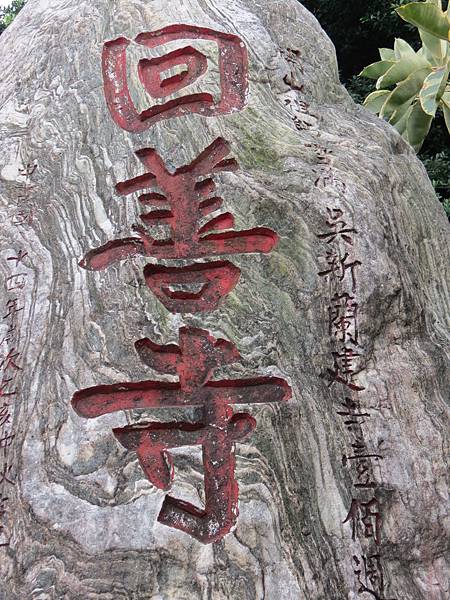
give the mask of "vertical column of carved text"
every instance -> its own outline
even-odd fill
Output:
[[[9,546],[10,532],[7,527],[8,515],[12,515],[10,504],[11,487],[15,485],[14,463],[13,456],[13,442],[15,437],[14,426],[14,410],[23,369],[21,365],[20,328],[21,319],[24,309],[24,290],[26,286],[28,274],[22,267],[28,253],[21,249],[14,253],[8,253],[6,258],[7,264],[7,275],[4,283],[8,299],[2,310],[2,315],[0,339],[0,546]]]
[[[364,427],[371,416],[369,409],[362,406],[361,396],[365,391],[356,378],[361,371],[361,361],[363,350],[358,327],[358,270],[362,264],[354,253],[354,239],[358,233],[342,209],[339,198],[345,196],[346,186],[332,167],[332,153],[319,145],[313,145],[320,167],[315,186],[329,193],[330,189],[334,189],[335,203],[327,208],[324,230],[316,235],[326,244],[324,259],[326,266],[318,275],[327,280],[329,285],[328,327],[332,349],[332,366],[328,369],[329,387],[336,387],[339,405],[336,413],[343,422],[349,442],[349,451],[341,457],[343,466],[349,470],[353,481],[352,502],[344,522],[350,524],[352,540],[358,547],[352,555],[354,573],[357,577],[359,594],[368,594],[377,600],[386,600],[381,553],[382,535],[382,511],[377,492],[377,484],[374,477],[374,469],[379,468],[383,455],[368,448],[364,433]]]
[[[191,445],[201,445],[203,457],[205,499],[203,508],[166,494],[158,519],[160,523],[180,530],[207,544],[218,541],[235,526],[238,514],[238,488],[235,478],[234,445],[251,434],[257,423],[249,414],[233,413],[233,404],[289,400],[291,390],[285,381],[276,377],[224,380],[213,379],[216,370],[241,358],[233,343],[213,337],[208,331],[183,326],[179,330],[180,345],[162,345],[147,339],[138,340],[134,345],[142,361],[160,373],[176,374],[178,381],[171,385],[160,381],[128,382],[106,387],[100,386],[78,391],[71,401],[78,415],[89,418],[130,407],[131,397],[134,407],[147,408],[201,406],[204,417],[196,423],[179,421],[166,423],[158,421],[114,429],[114,435],[124,447],[136,453],[145,476],[157,487],[168,492],[174,477],[171,449]],[[238,163],[230,155],[230,145],[224,138],[217,138],[188,164],[171,171],[156,148],[142,148],[135,153],[145,169],[144,173],[115,185],[118,195],[139,193],[138,202],[148,210],[140,215],[141,223],[133,226],[136,236],[113,240],[88,252],[80,263],[83,268],[98,272],[117,262],[138,256],[177,262],[169,266],[151,263],[144,266],[144,276],[149,289],[171,313],[196,313],[215,310],[238,283],[241,270],[228,260],[210,260],[215,256],[270,252],[278,240],[277,234],[264,226],[246,230],[234,230],[234,215],[222,211],[223,199],[216,195],[215,175],[223,171],[238,171]],[[140,82],[150,98],[168,100],[162,104],[155,103],[139,114],[133,103],[127,81],[127,49],[129,41],[122,37],[104,44],[103,71],[107,105],[116,124],[130,133],[144,132],[158,122],[195,113],[210,117],[242,110],[246,102],[248,79],[247,51],[244,43],[235,35],[191,25],[172,25],[161,30],[139,34],[134,41],[149,48],[163,48],[168,43],[200,40],[213,42],[218,46],[221,100],[206,91],[170,98],[176,92],[193,84],[208,71],[208,57],[190,44],[156,58],[141,59],[136,66]],[[185,65],[186,69],[173,77],[163,78],[168,69]],[[166,225],[167,237],[158,237],[156,226]]]

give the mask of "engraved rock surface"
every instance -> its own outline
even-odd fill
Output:
[[[420,161],[394,130],[353,103],[339,82],[333,46],[315,19],[295,0],[30,0],[1,38],[0,131],[0,289],[2,393],[0,476],[3,504],[0,556],[0,600],[273,600],[395,599],[400,600],[443,600],[449,596],[445,556],[448,545],[446,466],[448,419],[449,226]],[[256,431],[236,447],[236,477],[239,487],[239,517],[235,529],[217,543],[206,545],[156,521],[165,494],[145,477],[135,453],[123,447],[111,431],[144,418],[139,411],[127,410],[85,420],[74,412],[70,399],[79,389],[157,377],[138,358],[133,343],[145,337],[158,344],[176,344],[180,326],[203,329],[236,345],[243,362],[223,369],[223,377],[281,377],[293,388],[290,401],[244,406],[257,422]],[[143,166],[134,153],[141,148],[155,148],[171,172],[190,163],[219,137],[227,141],[240,169],[217,174],[216,181],[224,208],[235,216],[235,229],[268,228],[280,237],[271,253],[247,253],[225,257],[240,269],[240,280],[214,311],[180,314],[171,313],[147,287],[143,270],[149,259],[137,254],[97,272],[81,268],[78,263],[92,249],[130,234],[140,211],[135,195],[119,196],[114,185],[142,175]],[[248,50],[248,88],[244,106],[208,117],[199,113],[174,116],[133,134],[114,123],[105,100],[101,58],[103,43],[181,24],[237,35]],[[349,292],[359,311],[354,372],[345,374],[346,384],[331,376],[336,340],[331,274],[325,275],[337,238],[325,237],[342,221],[339,245],[354,260],[354,269],[341,267],[341,284],[356,278]],[[138,111],[146,110],[149,90],[158,95],[152,76],[165,70],[179,76],[179,53],[159,62],[147,47],[129,44],[130,91]],[[203,470],[199,446],[176,449],[174,494],[194,503],[203,501]],[[216,98],[221,60],[212,39],[189,40],[186,55],[203,79],[185,81],[198,94],[204,84]],[[357,489],[351,454],[370,454],[367,489]],[[343,414],[347,397],[359,402],[364,417]],[[182,410],[168,409],[161,419],[180,419]],[[370,507],[356,504],[361,493],[377,502]],[[367,564],[377,562],[378,580]],[[351,325],[344,323],[339,335],[347,335]],[[170,52],[184,46],[171,41]]]

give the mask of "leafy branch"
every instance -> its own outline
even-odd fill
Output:
[[[416,52],[404,39],[396,38],[393,50],[385,47],[379,50],[381,60],[366,67],[359,75],[376,80],[376,90],[367,96],[364,105],[372,112],[387,120],[418,152],[427,136],[438,109],[442,109],[447,127],[450,133],[450,86],[449,82],[450,64],[450,12],[443,10],[441,0],[425,0],[425,2],[412,2],[399,7],[395,10],[401,18],[418,29],[422,45]]]

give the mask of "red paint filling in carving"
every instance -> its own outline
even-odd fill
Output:
[[[223,213],[213,218],[207,223],[199,229],[199,235],[212,231],[218,231],[223,230],[230,229],[234,227],[234,217],[231,213],[227,212],[228,213]]]
[[[204,311],[216,309],[222,299],[234,289],[240,279],[240,270],[227,260],[217,262],[197,264],[182,267],[168,267],[152,265],[147,265],[144,270],[145,279],[148,286],[167,309],[174,313],[180,313]],[[202,284],[201,290],[197,293],[177,292],[169,288],[174,285]]]
[[[195,184],[195,190],[199,195],[201,197],[208,198],[216,189],[216,185],[212,178],[207,178],[201,181],[200,181]]]
[[[137,255],[142,255],[142,241],[138,238],[123,238],[125,239],[110,241],[101,247],[101,252],[97,249],[92,250],[87,253],[79,263],[79,266],[85,269],[96,271],[104,270],[110,265],[115,263]]]
[[[260,377],[235,381],[223,380],[219,382],[210,382],[193,397],[185,394],[177,383],[153,381],[148,381],[95,386],[76,393],[73,398],[73,407],[79,416],[87,418],[95,418],[102,415],[124,410],[160,408],[173,408],[187,406],[200,406],[206,402],[220,397],[229,404],[247,404],[273,402],[288,400],[289,387],[284,380],[274,377]]]
[[[126,52],[131,40],[122,37],[105,43],[103,48],[102,67],[106,101],[112,117],[118,126],[133,133],[141,133],[159,121],[188,114],[197,113],[209,117],[241,110],[245,105],[248,86],[248,56],[244,43],[237,36],[210,29],[188,25],[172,25],[158,31],[138,35],[134,41],[150,48],[155,48],[176,40],[209,40],[217,43],[219,51],[219,63],[221,98],[216,104],[212,95],[207,93],[190,94],[162,104],[152,106],[139,114],[133,102],[128,85]],[[159,97],[164,97],[170,91],[176,91],[192,83],[205,73],[205,64],[197,54],[186,54],[182,57],[175,57],[173,52],[159,58],[161,67],[182,58],[183,62],[189,61],[187,74],[177,79],[169,78],[165,88],[160,86]],[[156,74],[157,65],[141,61],[139,75],[146,89],[153,95],[158,92],[158,88],[146,71],[150,68],[152,74]],[[181,53],[191,49],[187,47],[177,51]]]
[[[119,194],[126,195],[148,188],[157,187],[164,193],[147,192],[138,196],[142,205],[156,207],[140,216],[145,225],[164,223],[170,227],[170,238],[156,239],[145,226],[137,225],[133,227],[140,237],[116,240],[87,253],[80,266],[92,270],[100,270],[120,260],[137,255],[149,256],[161,259],[192,259],[240,253],[270,252],[279,240],[277,234],[268,228],[260,227],[242,231],[229,230],[234,226],[234,217],[229,211],[210,218],[204,226],[199,225],[201,219],[221,207],[223,200],[219,197],[208,198],[208,194],[215,191],[215,184],[210,174],[226,170],[233,170],[238,167],[235,160],[226,158],[230,151],[228,142],[219,137],[195,159],[189,164],[169,172],[160,156],[154,149],[143,149],[135,153],[148,171],[144,174],[116,185]],[[146,272],[147,284],[168,309],[174,312],[195,312],[199,310],[211,310],[217,306],[219,300],[233,289],[238,279],[237,270],[229,263],[212,263],[210,267],[180,268],[174,269],[147,267]],[[204,278],[205,286],[199,295],[170,291],[170,283],[201,283],[200,271],[211,269],[212,276]],[[197,273],[197,280],[186,281],[182,273]],[[163,272],[167,280],[163,286]],[[182,278],[176,282],[176,273]],[[218,279],[219,275],[223,277],[222,283]],[[169,274],[173,275],[172,279],[167,279]]]
[[[132,179],[125,182],[119,183],[116,186],[116,190],[118,194],[123,195],[128,195],[146,188],[151,187],[156,184],[156,177],[153,173],[149,173]],[[139,151],[135,153],[138,155],[138,152],[143,152]]]
[[[199,51],[191,47],[186,47],[157,58],[140,60],[138,67],[139,78],[148,93],[155,98],[162,98],[177,92],[193,83],[200,77],[206,73],[208,67],[207,58]],[[160,78],[163,72],[180,65],[186,65],[187,69],[180,73],[171,77],[164,79]]]
[[[214,198],[209,198],[201,202],[199,207],[200,209],[201,216],[206,216],[211,213],[221,208],[223,202],[222,198],[218,197],[212,197]]]
[[[134,41],[153,49],[176,40],[209,40],[218,44],[221,98],[216,104],[212,95],[207,93],[190,94],[159,105],[155,105],[139,113],[133,103],[128,85],[126,52],[131,41],[123,37],[104,43],[102,66],[105,96],[110,113],[116,124],[127,131],[135,133],[143,132],[159,121],[188,114],[197,113],[206,116],[214,116],[240,110],[245,106],[248,87],[248,59],[246,47],[240,38],[234,35],[190,25],[173,25],[157,31],[139,34]],[[190,46],[177,51],[169,53],[159,59],[159,64],[140,61],[139,75],[146,89],[156,97],[163,97],[192,83],[204,74],[206,68],[200,53],[192,48],[196,54],[190,53]],[[156,74],[173,65],[179,60],[188,65],[188,71],[181,77],[169,78],[164,86],[156,82]]]
[[[167,199],[164,195],[157,193],[149,193],[140,195],[138,199],[140,203],[144,206],[158,206],[162,204],[167,204]]]
[[[173,218],[173,214],[170,210],[166,209],[160,209],[158,210],[154,210],[148,213],[142,214],[140,216],[142,220],[146,223],[151,223],[154,221],[168,220],[167,219]]]
[[[167,490],[173,481],[174,469],[170,449],[190,445],[202,445],[205,488],[205,507],[201,508],[180,499],[166,496],[158,520],[165,525],[181,530],[204,543],[219,541],[235,525],[238,514],[238,488],[234,474],[235,469],[234,444],[250,435],[257,423],[250,415],[243,413],[233,414],[232,405],[238,403],[271,402],[290,399],[291,391],[284,379],[270,377],[261,377],[245,380],[211,380],[216,369],[239,360],[239,353],[231,342],[215,338],[205,330],[183,327],[179,333],[180,345],[158,345],[148,339],[138,340],[136,348],[143,362],[159,372],[178,375],[178,383],[155,381],[98,386],[77,392],[72,399],[72,408],[81,416],[92,418],[124,409],[199,406],[203,406],[204,418],[200,423],[154,423],[134,425],[114,429],[114,435],[124,447],[137,453],[140,464],[148,479],[160,489]]]

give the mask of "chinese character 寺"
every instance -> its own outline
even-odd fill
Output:
[[[166,407],[203,406],[203,418],[201,422],[153,422],[114,429],[114,434],[123,446],[136,452],[145,475],[157,487],[164,490],[169,488],[174,476],[170,449],[193,445],[202,445],[205,485],[205,507],[201,508],[167,495],[157,520],[166,525],[184,531],[205,544],[217,541],[230,531],[237,519],[238,488],[234,476],[234,444],[251,434],[256,425],[255,420],[247,413],[233,413],[232,405],[272,402],[290,399],[289,385],[282,379],[274,377],[261,377],[250,379],[212,380],[215,369],[237,361],[240,357],[234,345],[230,342],[212,337],[207,331],[191,328],[181,328],[179,333],[180,345],[160,346],[147,339],[138,341],[135,346],[143,362],[159,372],[178,376],[178,382],[148,381],[137,383],[124,383],[81,390],[74,395],[72,405],[80,416],[91,418],[125,409],[154,409]]]
[[[347,396],[344,401],[341,405],[344,410],[337,411],[338,415],[344,418],[344,423],[349,430],[351,430],[353,426],[361,426],[365,421],[364,417],[371,417],[370,413],[364,412],[360,405],[359,401],[353,400]],[[358,419],[363,419],[359,422]]]

